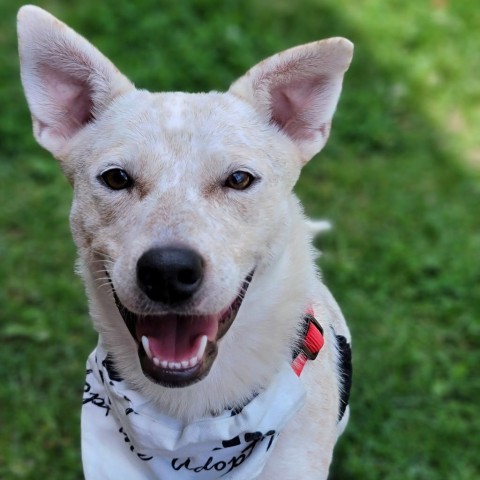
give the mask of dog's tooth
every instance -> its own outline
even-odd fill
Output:
[[[157,357],[153,357],[153,362],[157,367],[160,366],[160,362],[161,363],[159,359]]]
[[[203,335],[200,342],[199,348],[197,352],[196,357],[200,361],[203,357],[207,345],[208,339],[206,335]]]
[[[148,337],[144,336],[142,336],[142,339],[141,339],[143,347],[148,357],[152,360],[152,354],[150,350]]]
[[[181,369],[182,367],[182,363],[180,362],[175,362],[175,368],[177,369]]]
[[[168,368],[172,369],[176,369],[175,368],[176,363],[174,362],[168,362]]]
[[[193,367],[198,363],[198,361],[197,357],[194,357],[190,359],[189,364],[192,368]]]
[[[189,365],[189,361],[185,360],[181,362],[181,366],[184,368],[187,368]]]
[[[168,362],[165,360],[164,360],[160,362],[161,367],[165,369],[166,368],[168,367]]]

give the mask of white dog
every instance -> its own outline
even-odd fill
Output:
[[[26,6],[19,11],[18,24],[22,80],[32,116],[35,139],[56,157],[74,189],[71,225],[94,324],[99,334],[99,345],[89,358],[82,416],[82,451],[85,476],[89,479],[326,479],[334,446],[347,421],[350,380],[350,335],[339,308],[319,278],[311,245],[312,232],[327,225],[307,222],[293,190],[302,166],[324,146],[352,53],[352,43],[342,38],[333,38],[293,48],[264,60],[235,82],[225,94],[152,93],[138,89],[84,38],[38,7]]]

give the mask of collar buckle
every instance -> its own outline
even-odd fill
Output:
[[[299,377],[307,361],[312,361],[316,359],[324,344],[324,333],[323,329],[315,317],[312,309],[311,308],[304,314],[304,324],[301,344],[298,347],[293,357],[292,368]]]
[[[308,360],[315,360],[323,346],[323,329],[315,317],[310,312],[305,315],[306,330],[304,340],[300,348],[303,353],[304,353]]]

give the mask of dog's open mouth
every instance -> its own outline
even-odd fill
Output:
[[[156,315],[146,315],[136,314],[128,310],[120,301],[112,285],[112,289],[117,307],[138,347],[138,353],[142,369],[145,375],[156,383],[170,387],[183,387],[199,381],[208,374],[218,351],[217,341],[222,338],[233,323],[249,285],[253,275],[253,270],[245,279],[237,296],[230,305],[218,313],[210,315],[186,315],[171,313]]]

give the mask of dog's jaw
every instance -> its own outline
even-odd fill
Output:
[[[218,313],[210,315],[205,315],[166,313],[158,315],[136,314],[128,310],[122,303],[116,293],[112,282],[110,282],[116,305],[131,335],[138,347],[138,355],[143,374],[153,382],[166,387],[185,387],[201,380],[208,374],[217,356],[218,350],[217,342],[224,336],[234,322],[254,273],[254,268],[244,280],[239,292],[235,298],[228,306]]]

